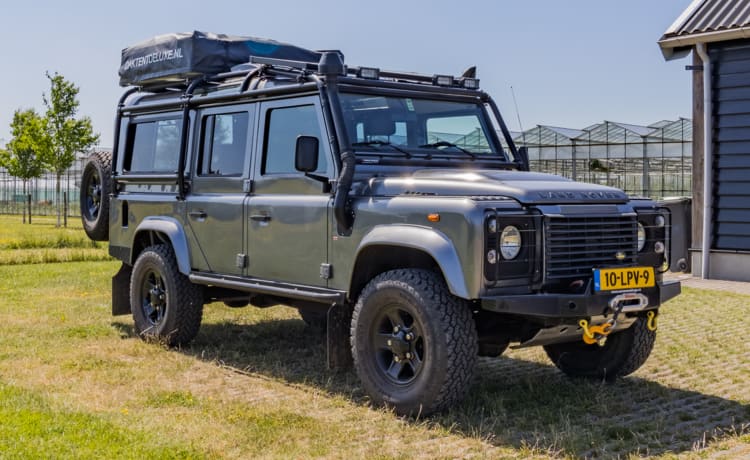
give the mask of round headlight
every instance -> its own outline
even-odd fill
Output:
[[[641,222],[637,222],[637,248],[638,252],[642,251],[645,245],[646,241],[646,233],[645,228]]]
[[[521,247],[521,232],[514,226],[506,226],[501,233],[500,242],[500,251],[503,258],[507,260],[514,259],[520,253]]]

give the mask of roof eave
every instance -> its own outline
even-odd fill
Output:
[[[750,38],[750,25],[748,25],[737,28],[686,35],[680,35],[672,37],[660,39],[658,42],[665,60],[671,60],[681,58],[687,55],[694,45],[701,43],[708,43],[746,38]]]

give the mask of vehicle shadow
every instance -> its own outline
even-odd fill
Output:
[[[701,449],[726,437],[750,432],[750,405],[719,397],[667,386],[652,380],[636,377],[621,379],[614,383],[603,383],[567,378],[551,365],[534,361],[517,352],[511,352],[511,357],[481,358],[476,378],[465,401],[446,413],[433,416],[430,421],[462,435],[479,438],[498,446],[530,449],[542,453],[590,458],[677,453]],[[324,334],[307,326],[299,319],[262,321],[255,324],[215,323],[204,324],[196,340],[180,351],[201,360],[216,362],[241,372],[253,372],[294,383],[304,383],[331,394],[342,395],[359,404],[368,404],[353,370],[333,372],[326,369]],[[132,335],[132,329],[120,324],[123,335]]]

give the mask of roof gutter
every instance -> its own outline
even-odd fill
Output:
[[[703,64],[703,123],[704,127],[703,134],[703,154],[704,158],[703,179],[703,213],[702,246],[701,250],[702,264],[701,275],[702,279],[709,279],[710,243],[712,228],[712,205],[712,198],[711,194],[712,190],[712,161],[711,148],[712,140],[711,136],[712,132],[712,120],[711,77],[712,71],[710,58],[707,52],[705,43],[697,43],[695,48]]]
[[[737,28],[685,35],[680,35],[669,38],[662,38],[658,43],[666,60],[670,60],[683,57],[683,53],[678,52],[680,48],[685,48],[713,42],[739,39],[750,38],[750,24]]]

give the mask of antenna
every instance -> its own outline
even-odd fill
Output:
[[[518,122],[520,127],[523,141],[524,144],[526,144],[525,137],[525,131],[523,128],[521,120],[520,113],[518,109],[518,105],[516,99],[515,92],[513,86],[511,85],[510,87],[512,94],[514,104]]]

